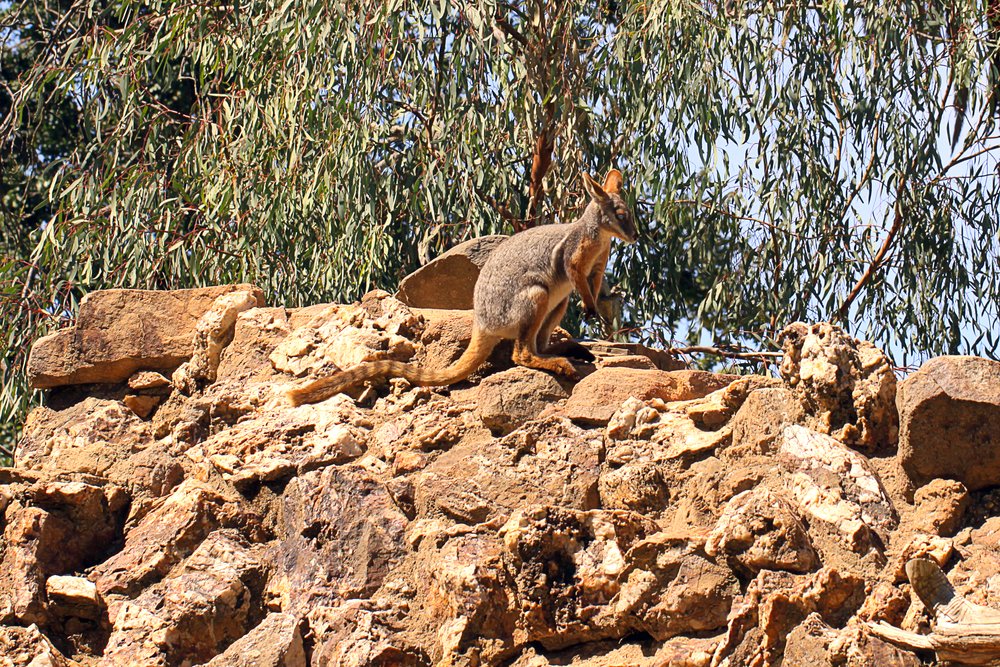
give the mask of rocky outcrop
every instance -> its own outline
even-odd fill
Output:
[[[586,343],[594,360],[577,364],[579,383],[513,365],[503,345],[471,379],[449,388],[415,388],[400,380],[376,381],[316,404],[290,407],[281,398],[295,383],[365,360],[390,358],[439,365],[457,358],[469,338],[469,312],[411,308],[384,292],[368,293],[361,302],[294,309],[261,307],[254,288],[233,285],[198,300],[169,367],[148,364],[160,342],[122,366],[109,357],[107,372],[118,385],[63,388],[50,404],[31,413],[17,448],[17,468],[0,471],[0,665],[99,665],[423,666],[688,665],[919,665],[924,656],[872,633],[879,622],[924,637],[928,612],[910,593],[908,562],[937,562],[972,603],[998,607],[1000,508],[992,496],[953,479],[910,480],[895,447],[894,379],[884,354],[828,325],[795,325],[787,334],[783,378],[723,375],[681,368],[667,353],[632,344]],[[901,445],[915,443],[913,423],[937,429],[923,405],[944,399],[936,395],[905,409]],[[171,303],[185,295],[137,297],[141,301]],[[125,330],[122,339],[141,340],[142,331]],[[950,410],[965,410],[952,392]]]
[[[785,328],[778,336],[785,353],[779,368],[782,377],[799,398],[809,416],[807,424],[816,431],[830,435],[845,444],[864,450],[892,447],[896,443],[899,420],[895,404],[896,380],[891,363],[883,352],[868,342],[855,339],[836,326],[828,323],[807,324],[795,323]]]

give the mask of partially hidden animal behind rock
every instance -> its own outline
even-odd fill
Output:
[[[587,173],[582,174],[585,188],[591,199],[580,218],[572,223],[540,226],[515,234],[496,247],[482,268],[474,292],[474,319],[471,342],[459,359],[444,369],[426,368],[393,360],[367,362],[290,390],[286,396],[293,405],[320,401],[362,381],[385,377],[401,377],[416,385],[441,387],[466,379],[483,363],[500,340],[514,339],[513,361],[519,365],[549,371],[571,378],[576,378],[576,370],[566,357],[544,355],[552,332],[564,316],[573,289],[579,292],[588,315],[596,314],[597,302],[613,236],[631,244],[638,238],[633,216],[621,194],[622,174],[613,168],[601,185]]]

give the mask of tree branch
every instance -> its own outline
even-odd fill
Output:
[[[881,268],[896,236],[903,225],[904,221],[902,198],[904,184],[904,180],[901,176],[897,191],[893,224],[877,253],[863,275],[859,279],[838,310],[835,320],[843,322],[852,303],[871,280],[876,272]]]
[[[526,218],[536,219],[545,193],[544,184],[544,178],[551,164],[554,141],[553,127],[555,112],[555,101],[549,101],[545,107],[545,115],[542,126],[538,133],[532,158],[529,189],[529,203]]]

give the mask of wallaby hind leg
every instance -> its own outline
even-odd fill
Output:
[[[540,287],[531,292],[521,304],[534,310],[527,326],[523,329],[514,346],[513,357],[514,362],[523,366],[549,371],[572,378],[577,377],[577,372],[570,362],[565,358],[539,355],[537,351],[537,344],[539,333],[549,314],[547,292]]]
[[[593,362],[596,358],[587,348],[572,340],[564,340],[552,345],[551,340],[552,332],[562,320],[567,309],[569,297],[566,297],[557,307],[550,311],[538,333],[536,346],[538,351],[549,355],[567,357],[587,362]]]
[[[567,296],[554,308],[549,312],[538,332],[537,337],[536,347],[539,352],[546,352],[549,348],[552,333],[555,328],[562,320],[568,307],[569,297]]]

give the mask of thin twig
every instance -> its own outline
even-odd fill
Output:
[[[740,351],[727,349],[711,346],[690,346],[679,348],[670,348],[664,351],[673,354],[707,354],[729,358],[755,360],[764,361],[768,359],[780,358],[785,354],[781,352],[751,351]]]
[[[805,236],[793,231],[784,229],[774,224],[759,218],[739,214],[723,209],[717,207],[708,202],[691,199],[674,199],[669,202],[675,204],[694,205],[709,211],[732,219],[755,223],[772,230],[801,240],[813,240],[819,237],[809,236]]]

